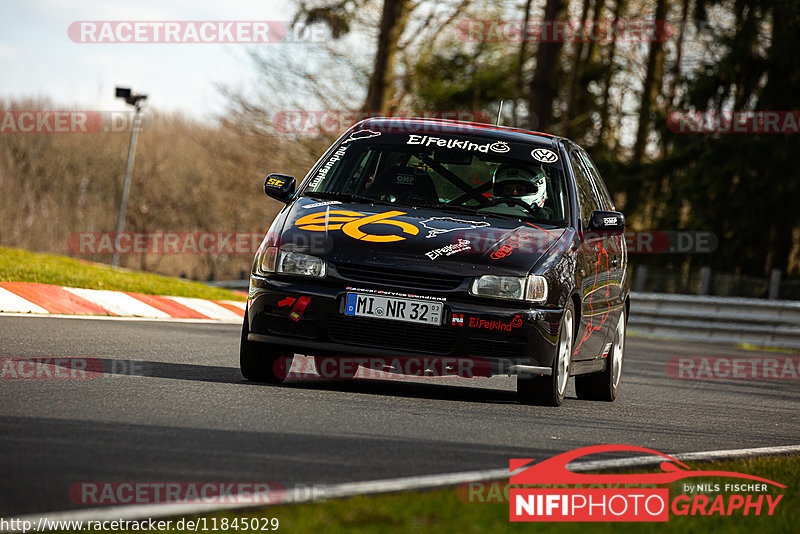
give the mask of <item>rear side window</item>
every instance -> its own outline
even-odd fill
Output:
[[[584,150],[580,150],[580,155],[584,163],[586,168],[589,172],[591,178],[605,210],[613,210],[615,209],[613,201],[596,167],[588,154]]]
[[[592,211],[601,209],[599,205],[592,186],[592,182],[587,170],[583,164],[583,159],[578,151],[574,148],[569,149],[570,164],[573,170],[575,177],[582,219],[582,224],[585,226],[589,220]]]

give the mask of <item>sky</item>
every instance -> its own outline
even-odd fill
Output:
[[[126,109],[127,105],[114,97],[116,86],[131,87],[134,92],[148,94],[148,105],[163,111],[178,111],[195,119],[209,120],[223,112],[225,102],[216,87],[217,83],[238,87],[246,85],[253,75],[247,53],[251,47],[291,47],[282,43],[86,43],[73,41],[68,33],[69,26],[75,21],[290,21],[296,10],[291,0],[138,0],[130,2],[106,0],[0,0],[0,99],[48,97],[57,105],[105,111]]]

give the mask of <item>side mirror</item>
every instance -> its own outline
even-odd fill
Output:
[[[271,174],[267,176],[264,185],[264,190],[266,195],[277,200],[284,203],[288,203],[296,189],[296,181],[294,177],[280,174]]]
[[[615,211],[610,211],[596,210],[591,213],[588,224],[588,231],[602,232],[611,235],[621,234],[624,230],[625,226],[625,219],[622,213]]]

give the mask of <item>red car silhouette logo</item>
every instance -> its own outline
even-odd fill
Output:
[[[509,478],[511,484],[543,485],[548,484],[667,484],[683,479],[701,477],[727,477],[747,479],[770,484],[784,489],[786,486],[770,480],[748,474],[724,471],[714,471],[692,470],[685,464],[676,459],[655,450],[634,446],[610,444],[585,447],[560,454],[552,458],[540,462]],[[656,455],[665,459],[659,465],[662,472],[637,474],[587,474],[574,472],[567,469],[567,464],[580,457],[604,452],[641,452]],[[530,459],[511,459],[510,469],[511,473],[535,460]]]

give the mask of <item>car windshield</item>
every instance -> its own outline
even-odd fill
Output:
[[[302,193],[311,197],[375,202],[400,206],[427,207],[453,211],[537,221],[557,226],[566,226],[569,218],[567,189],[561,160],[556,152],[546,146],[529,143],[508,142],[472,135],[444,134],[390,133],[362,130],[353,133],[345,139],[322,161]]]

